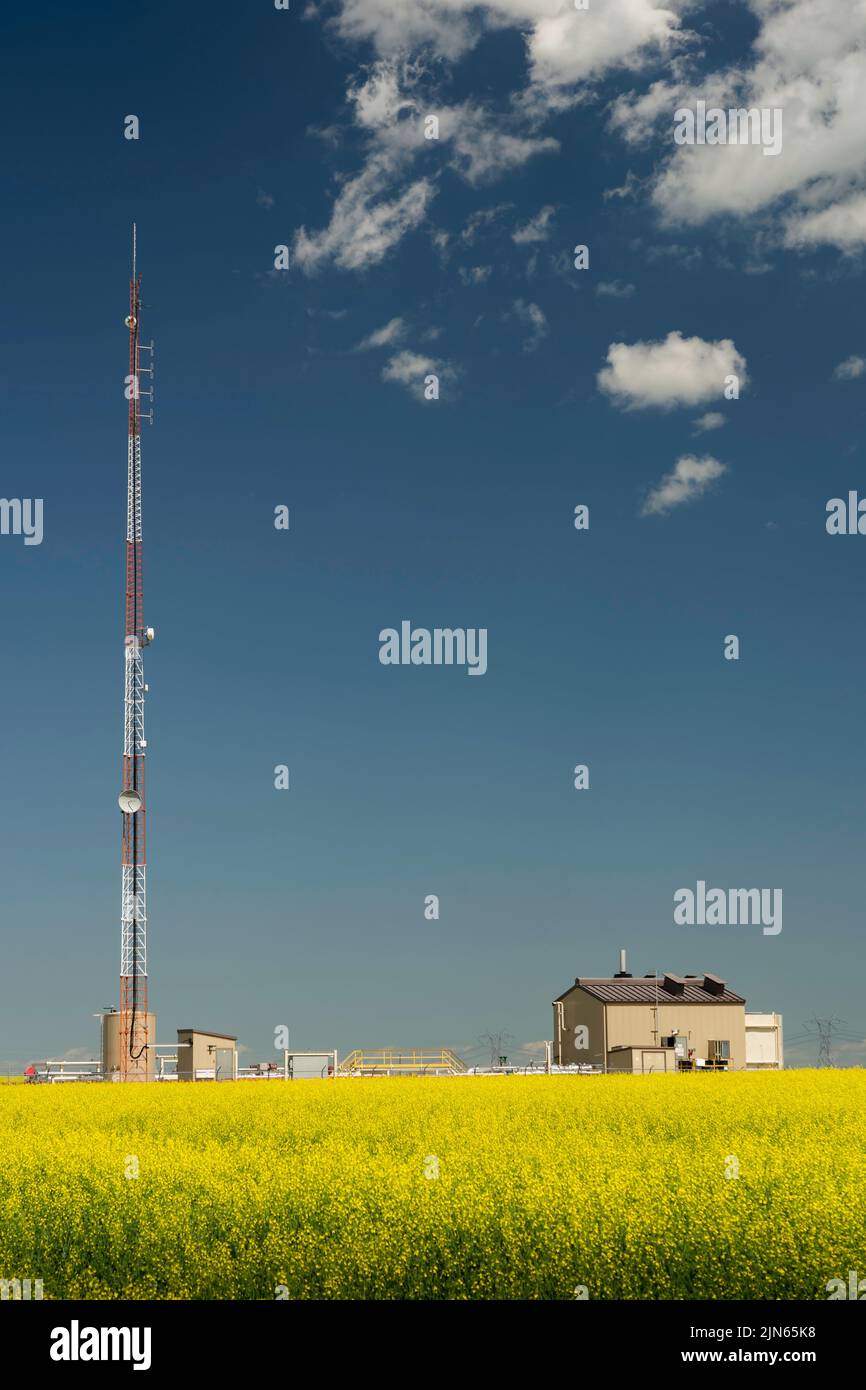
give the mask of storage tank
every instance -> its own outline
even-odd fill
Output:
[[[112,1011],[103,1014],[101,1021],[101,1059],[103,1080],[119,1080],[121,1044],[120,1031],[120,1011]],[[153,1080],[155,1075],[155,1061],[156,1021],[155,1013],[147,1013],[147,1034],[149,1046],[145,1054],[128,1068],[128,1080]]]

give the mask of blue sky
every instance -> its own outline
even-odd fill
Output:
[[[288,1024],[295,1047],[447,1043],[471,1057],[483,1030],[508,1030],[513,1053],[550,1035],[550,1001],[578,975],[609,974],[623,945],[632,970],[716,971],[758,1008],[783,1011],[790,1037],[814,1014],[845,1019],[842,1061],[864,1060],[862,861],[863,538],[827,536],[826,501],[865,487],[866,339],[861,314],[866,172],[862,143],[865,7],[810,0],[686,4],[679,0],[593,0],[587,14],[557,0],[341,2],[280,10],[259,4],[47,6],[9,20],[0,97],[7,191],[3,236],[3,497],[45,499],[43,544],[0,535],[3,604],[0,1067],[95,1044],[94,1010],[117,1001],[126,335],[130,223],[137,220],[146,340],[156,340],[157,424],[144,432],[145,620],[157,630],[147,661],[150,986],[162,1041],[183,1025],[236,1032],[252,1058],[271,1056],[273,1027]],[[672,113],[699,100],[784,110],[784,149],[675,146]],[[486,627],[488,671],[380,665],[378,633],[406,619],[421,627]],[[673,892],[696,883],[784,890],[784,928],[674,926]],[[739,400],[723,399],[729,368],[743,378]],[[430,372],[440,377],[439,400],[418,399]],[[273,790],[274,765],[290,766],[290,790]],[[590,766],[590,790],[573,790],[575,764]],[[726,634],[739,635],[740,661],[723,659]],[[289,532],[272,527],[277,504],[291,508]],[[290,270],[274,271],[275,246],[289,246]],[[589,530],[573,529],[575,505],[590,507]],[[424,896],[436,893],[441,919],[425,921]],[[140,139],[123,139],[127,114],[140,117]],[[589,269],[574,269],[574,246],[589,246]]]

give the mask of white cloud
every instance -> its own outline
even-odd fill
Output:
[[[597,375],[598,388],[613,399],[614,403],[626,409],[652,407],[667,409],[682,405],[692,406],[723,395],[726,376],[737,375],[740,388],[747,383],[746,362],[731,339],[709,342],[696,337],[685,339],[680,331],[675,331],[659,342],[613,343],[608,347],[607,364]]]
[[[405,323],[401,317],[395,317],[380,328],[371,333],[356,345],[356,351],[362,351],[390,346],[401,339],[405,333]]]
[[[381,371],[383,380],[400,384],[406,387],[415,398],[423,401],[425,397],[425,377],[434,373],[439,379],[440,385],[455,380],[457,373],[452,364],[409,350],[403,350],[392,357]]]
[[[686,40],[680,29],[679,13],[688,8],[690,0],[596,0],[587,11],[576,12],[573,0],[343,0],[335,26],[344,38],[371,40],[380,56],[409,51],[428,50],[438,57],[453,62],[474,47],[485,32],[512,27],[524,35],[530,80],[534,88],[550,92],[602,77],[609,70],[623,66],[635,68],[654,55],[673,51]]]
[[[488,183],[539,154],[559,151],[559,141],[524,129],[525,117],[519,112],[494,112],[469,100],[453,105],[441,101],[423,63],[398,54],[378,60],[347,92],[356,124],[369,133],[382,150],[407,162],[424,152],[440,151],[450,166],[472,185]],[[438,117],[438,138],[433,142],[424,138],[424,121],[427,114]]]
[[[838,380],[851,380],[856,379],[866,373],[866,359],[860,356],[853,355],[837,365],[832,376]]]
[[[482,265],[484,266],[464,267],[458,267],[458,275],[465,286],[476,285],[485,283],[492,273],[493,265]]]
[[[419,115],[417,103],[410,93],[419,78],[419,69],[399,58],[394,60],[379,62],[367,71],[366,77],[347,88],[347,99],[354,106],[356,124],[369,130],[392,129],[398,134],[415,135],[411,130],[400,131],[397,125],[403,123],[405,118]]]
[[[639,144],[660,132],[665,143],[661,162],[646,181],[662,222],[699,225],[716,216],[776,218],[785,245],[799,249],[827,243],[849,253],[866,247],[866,163],[861,94],[866,88],[866,0],[747,0],[758,30],[748,56],[705,76],[699,83],[685,81],[686,57],[699,41],[683,24],[683,16],[698,8],[697,0],[605,0],[579,12],[569,0],[339,0],[335,31],[345,39],[370,43],[379,58],[348,93],[356,125],[370,135],[372,164],[384,154],[391,163],[391,184],[364,199],[371,176],[366,169],[340,193],[356,200],[348,210],[364,225],[378,211],[389,228],[382,251],[375,235],[355,257],[335,251],[330,258],[349,269],[374,263],[420,220],[419,202],[433,198],[434,186],[429,170],[402,192],[394,188],[394,160],[401,163],[404,181],[422,150],[477,187],[559,148],[557,140],[540,133],[542,119],[589,97],[597,80],[614,71],[635,73],[662,57],[668,70],[646,90],[627,93],[613,102],[611,124],[629,144]],[[439,75],[490,32],[509,29],[523,35],[526,62],[523,83],[504,110],[492,111],[469,100],[453,106],[439,100]],[[674,146],[674,112],[701,99],[722,109],[765,108],[783,111],[783,147],[778,157],[768,158],[760,145]],[[339,228],[303,237],[299,244],[304,269],[329,258],[331,243],[346,245]],[[550,222],[541,215],[512,233],[516,244],[544,240]],[[632,196],[644,183],[630,172],[623,186],[605,191],[605,198]],[[423,140],[423,116],[436,113],[440,122],[439,141]]]
[[[450,142],[450,164],[469,184],[478,185],[490,182],[541,154],[555,153],[560,149],[559,141],[552,137],[521,133],[515,118],[507,115],[493,114],[482,107],[466,102],[458,106],[439,108],[440,140]]]
[[[358,127],[366,134],[367,152],[361,171],[343,182],[335,199],[328,225],[320,231],[309,231],[303,226],[294,234],[294,262],[309,275],[328,263],[345,270],[363,270],[381,262],[409,232],[421,225],[437,190],[433,180],[426,177],[410,179],[410,168],[419,146],[419,115],[414,90],[422,74],[418,67],[402,58],[375,64],[362,79],[350,84],[346,95]]]
[[[699,434],[721,428],[726,423],[725,416],[719,412],[709,412],[694,421],[694,433]]]
[[[436,229],[431,234],[431,240],[435,250],[444,264],[447,259],[449,252],[450,233],[443,229]]]
[[[344,184],[335,199],[329,224],[323,230],[310,232],[303,226],[296,232],[293,248],[293,261],[307,274],[313,273],[329,262],[344,270],[363,270],[381,262],[406,234],[422,223],[436,190],[430,180],[422,178],[411,183],[401,192],[388,192],[394,173],[386,159],[372,158],[361,173]]]
[[[817,212],[803,213],[793,216],[788,222],[785,229],[785,241],[788,246],[803,247],[824,244],[832,245],[845,252],[851,253],[861,250],[866,244],[866,193],[861,193]]]
[[[610,297],[620,299],[630,298],[635,292],[635,285],[616,280],[611,282],[601,281],[596,286],[596,295],[603,297]]]
[[[651,84],[647,90],[639,95],[632,92],[624,93],[615,99],[610,110],[610,127],[618,133],[626,144],[633,146],[640,145],[652,137],[659,122],[665,118],[672,127],[674,110],[677,104],[678,88],[663,79]],[[645,182],[629,170],[624,185],[606,192],[605,197],[629,196]]]
[[[653,55],[674,53],[685,41],[677,11],[686,7],[686,0],[610,0],[603,4],[591,5],[588,11],[576,12],[572,0],[559,0],[555,3],[537,0],[530,5],[526,4],[534,13],[535,23],[527,42],[533,84],[546,88],[570,86],[602,77],[606,72],[620,67],[637,68]]]
[[[512,234],[512,240],[517,244],[528,244],[542,242],[549,239],[551,232],[550,223],[556,212],[555,205],[544,205],[537,214],[524,225],[516,229]]]
[[[543,312],[537,304],[519,299],[514,302],[512,309],[516,317],[529,328],[530,332],[528,337],[523,341],[523,351],[528,352],[535,351],[543,339],[547,336],[549,331],[547,319]]]
[[[708,75],[698,84],[660,81],[642,95],[628,94],[614,102],[612,123],[629,143],[638,143],[658,129],[672,151],[655,178],[652,198],[664,221],[697,225],[719,215],[749,216],[782,212],[785,244],[802,247],[823,242],[849,251],[866,245],[866,143],[863,138],[862,92],[866,89],[866,0],[747,0],[760,26],[747,60]],[[760,145],[673,146],[673,117],[677,107],[694,107],[698,99],[721,109],[765,108],[783,110],[783,143],[780,155],[766,158]]]
[[[259,206],[269,210],[273,208],[275,201],[274,196],[259,188],[256,197],[256,201]]]
[[[604,190],[602,196],[604,201],[608,201],[613,198],[624,199],[637,196],[647,180],[640,178],[629,169],[623,184]]]
[[[663,477],[660,483],[650,491],[641,509],[641,515],[661,515],[678,506],[695,500],[703,494],[717,478],[727,471],[726,466],[710,455],[702,458],[685,454],[678,459],[672,471]]]
[[[481,30],[471,14],[472,7],[458,0],[368,0],[343,0],[339,14],[333,23],[342,37],[355,41],[363,39],[372,41],[380,56],[428,47],[436,56],[452,60],[459,58],[474,45]]]
[[[680,28],[680,15],[694,0],[605,0],[586,11],[576,11],[572,0],[368,0],[337,0],[339,9],[331,24],[342,39],[372,43],[376,58],[348,87],[347,98],[355,127],[367,136],[364,167],[340,186],[327,227],[319,230],[298,229],[294,244],[294,261],[307,275],[328,264],[347,270],[362,270],[381,262],[424,218],[437,189],[431,159],[454,170],[471,185],[480,186],[560,148],[557,138],[539,133],[539,119],[581,99],[588,84],[617,68],[637,69],[654,56],[676,52],[689,37]],[[526,61],[524,84],[503,110],[492,111],[470,99],[451,105],[440,99],[442,71],[473,48],[488,31],[511,29],[523,35]],[[517,244],[545,240],[553,208],[543,208],[536,218],[513,234]],[[434,113],[438,119],[438,140],[424,140],[424,117]],[[423,157],[428,167],[413,177],[413,165]]]
[[[363,270],[382,261],[407,234],[421,226],[436,192],[436,173],[412,178],[415,162],[437,156],[442,164],[453,169],[471,185],[482,185],[516,168],[538,155],[559,150],[559,141],[523,128],[526,119],[518,112],[494,113],[468,101],[452,106],[439,102],[423,62],[399,54],[379,60],[348,86],[347,97],[356,127],[365,135],[367,148],[363,167],[340,185],[327,227],[312,231],[303,226],[294,234],[294,262],[308,275],[329,263],[343,270]],[[424,116],[435,112],[439,122],[439,138],[435,142],[424,139]]]

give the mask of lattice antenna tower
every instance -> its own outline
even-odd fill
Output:
[[[146,870],[145,737],[144,722],[145,686],[142,651],[154,639],[153,629],[144,627],[142,571],[141,436],[142,419],[153,420],[153,343],[141,343],[141,277],[137,271],[136,228],[133,224],[129,314],[125,321],[129,337],[129,367],[126,385],[128,408],[127,506],[124,650],[124,734],[122,788],[118,799],[122,818],[122,882],[120,992],[120,1074],[122,1080],[144,1080],[150,1075],[148,1024]],[[142,414],[142,397],[151,401],[148,414]],[[142,366],[141,352],[149,353],[148,366]],[[149,377],[150,389],[142,390],[142,377]]]

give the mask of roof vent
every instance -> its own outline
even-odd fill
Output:
[[[626,950],[622,947],[619,952],[619,970],[613,978],[632,978],[631,973],[627,971],[626,964]]]
[[[663,981],[663,987],[665,991],[673,995],[679,996],[683,995],[685,988],[685,979],[675,975],[665,974]]]
[[[721,996],[725,991],[727,982],[714,974],[704,973],[702,989],[715,996]]]

